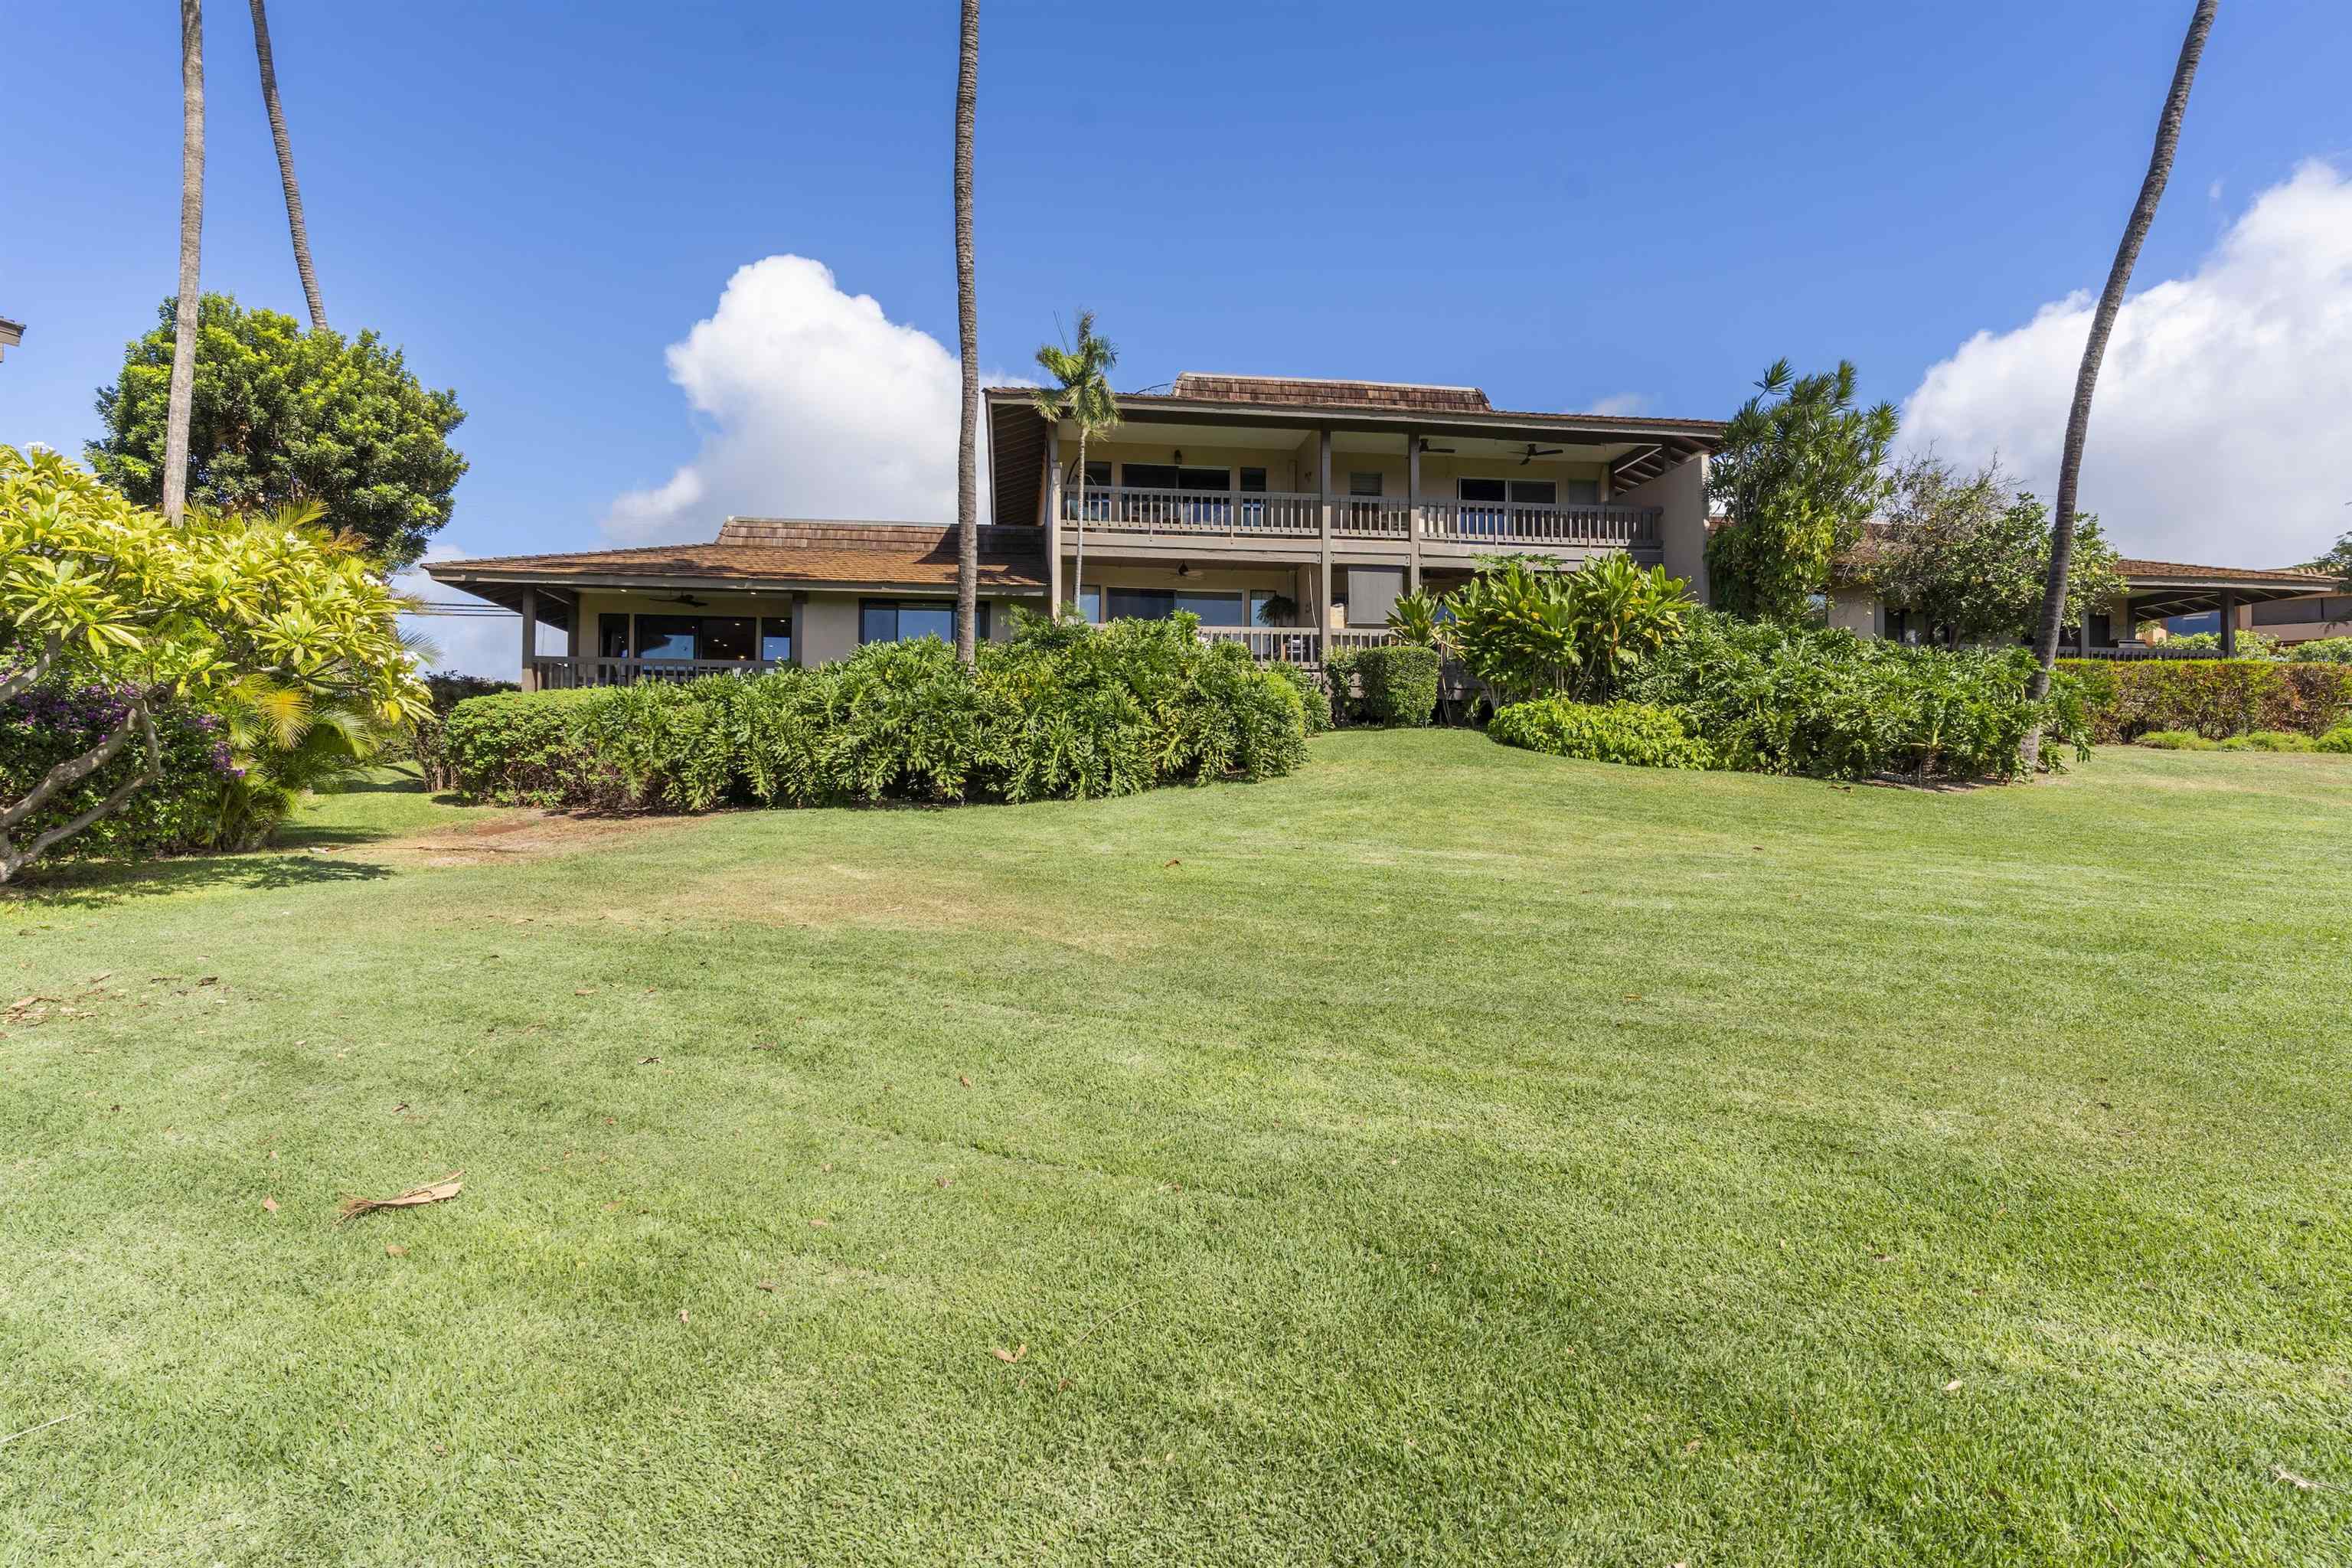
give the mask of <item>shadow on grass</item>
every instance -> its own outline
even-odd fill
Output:
[[[357,861],[323,859],[308,854],[268,851],[254,854],[189,857],[136,865],[107,864],[69,865],[37,873],[0,891],[0,921],[13,912],[103,908],[140,897],[161,896],[217,889],[250,891],[271,891],[314,885],[380,880],[394,875],[388,867]]]

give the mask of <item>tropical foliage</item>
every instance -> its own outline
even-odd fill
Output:
[[[2059,668],[2072,672],[2088,706],[2094,739],[2099,742],[2132,742],[2152,732],[2189,731],[2215,741],[2260,731],[2291,731],[2316,737],[2352,717],[2352,665],[2257,660],[2147,659],[2060,661]]]
[[[304,331],[295,319],[267,310],[244,310],[227,295],[206,293],[199,312],[187,485],[190,504],[219,511],[253,511],[295,505],[315,506],[329,530],[352,535],[387,567],[411,564],[452,514],[454,489],[468,465],[446,439],[465,417],[452,392],[425,390],[395,351],[369,331],[349,340],[331,329]],[[136,503],[161,502],[177,307],[166,300],[154,330],[128,345],[121,376],[96,396],[107,434],[84,450],[91,468]]]
[[[1896,464],[1891,475],[1884,530],[1867,553],[1869,584],[1888,604],[1906,606],[1920,619],[1960,643],[2019,644],[2032,637],[2042,605],[2052,549],[2049,508],[1993,462],[1969,475],[1931,455]],[[2095,515],[2078,518],[2067,579],[2066,624],[2078,626],[2124,591],[2116,552],[2104,540]]]
[[[1618,554],[1593,559],[1573,573],[1559,573],[1517,557],[1491,563],[1444,602],[1450,617],[1451,640],[1471,675],[1486,683],[1502,704],[1557,694],[1591,701],[1611,696],[1637,665],[1673,641],[1696,606],[1683,580],[1668,576],[1663,568],[1640,568]]]
[[[2039,731],[2084,752],[2091,738],[2088,716],[2075,682],[2061,679],[2042,701],[2025,695],[2037,666],[2028,651],[1923,648],[1860,638],[1844,630],[1741,621],[1715,611],[1694,612],[1682,637],[1638,667],[1622,689],[1629,700],[1675,710],[1727,768],[1844,779],[1889,774],[1916,778],[2015,779],[2029,772],[2021,749],[2027,735]],[[2055,768],[2055,754],[2045,747],[2044,764]]]
[[[1706,554],[1716,605],[1746,618],[1801,619],[1811,595],[1827,591],[1832,561],[1857,542],[1885,492],[1886,454],[1896,431],[1896,415],[1886,403],[1864,410],[1854,405],[1855,369],[1843,361],[1833,372],[1797,378],[1785,358],[1768,369],[1754,395],[1737,412],[1709,468],[1709,494],[1727,516],[1727,525],[1710,536]]]
[[[451,711],[444,740],[457,790],[469,798],[609,810],[704,811],[719,805],[806,805],[898,800],[937,804],[1127,795],[1163,784],[1286,773],[1303,759],[1306,721],[1299,691],[1289,679],[1258,669],[1238,645],[1202,645],[1192,616],[1118,621],[1101,630],[1026,617],[1012,643],[982,645],[976,668],[963,667],[938,639],[868,645],[841,663],[739,678],[468,700]]]
[[[86,748],[35,779],[10,780],[0,802],[0,880],[118,811],[164,776],[163,742],[156,714],[167,700],[218,707],[232,726],[291,752],[320,731],[340,737],[359,727],[395,728],[425,714],[428,700],[394,622],[401,603],[357,552],[318,529],[311,507],[251,519],[191,510],[178,525],[129,501],[54,452],[0,447],[0,701],[58,684],[114,691],[116,717]],[[74,790],[121,759],[128,773],[105,795],[68,814]]]
[[[1690,731],[1681,715],[1671,710],[1631,702],[1584,704],[1556,697],[1506,706],[1495,714],[1488,731],[1491,738],[1502,743],[1554,755],[1631,765],[1701,770],[1715,765],[1712,749]]]
[[[1032,400],[1040,416],[1051,425],[1067,421],[1076,426],[1078,440],[1071,469],[1073,501],[1066,501],[1066,518],[1076,516],[1076,571],[1069,598],[1079,602],[1083,588],[1086,452],[1088,443],[1116,428],[1121,421],[1116,397],[1107,376],[1118,362],[1117,347],[1095,332],[1095,313],[1088,309],[1076,311],[1075,344],[1067,346],[1050,342],[1038,347],[1034,361],[1052,379],[1052,386],[1034,392]]]
[[[1444,655],[1452,651],[1454,645],[1454,616],[1444,596],[1434,595],[1426,590],[1418,590],[1398,596],[1386,619],[1387,630],[1404,645],[1433,649]]]

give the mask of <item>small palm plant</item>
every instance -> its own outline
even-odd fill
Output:
[[[1398,597],[1387,618],[1387,630],[1408,646],[1429,647],[1446,657],[1453,651],[1452,633],[1453,615],[1443,597],[1420,589]]]
[[[1077,426],[1078,438],[1075,473],[1077,496],[1076,562],[1070,598],[1082,604],[1086,465],[1085,456],[1088,439],[1107,434],[1120,423],[1116,395],[1108,381],[1108,373],[1118,363],[1116,346],[1095,333],[1095,315],[1090,310],[1078,311],[1075,345],[1041,344],[1035,361],[1054,381],[1054,386],[1034,392],[1034,402],[1041,417],[1054,424],[1066,419]]]

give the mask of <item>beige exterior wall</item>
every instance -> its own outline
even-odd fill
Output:
[[[1612,499],[1623,504],[1659,507],[1663,564],[1671,575],[1687,580],[1695,596],[1703,604],[1712,603],[1704,552],[1707,535],[1706,458],[1699,456]]]
[[[1829,596],[1827,622],[1831,626],[1847,629],[1861,637],[1874,638],[1883,636],[1882,604],[1878,595],[1864,590],[1847,588],[1833,591]]]

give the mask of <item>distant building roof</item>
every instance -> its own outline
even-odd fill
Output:
[[[1207,402],[1328,407],[1341,406],[1424,412],[1492,413],[1494,408],[1482,390],[1475,387],[1380,383],[1353,380],[1190,373],[1180,374],[1170,395],[1177,399]]]
[[[25,329],[22,323],[5,318],[0,318],[0,350],[19,345]]]

